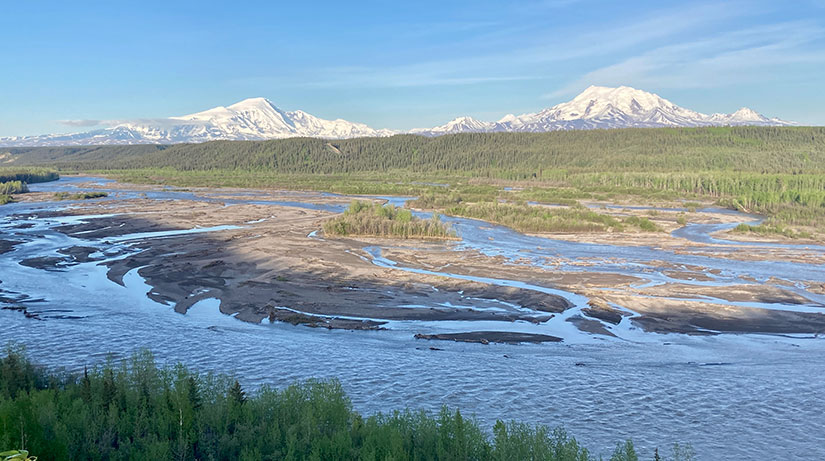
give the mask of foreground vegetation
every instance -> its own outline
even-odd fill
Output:
[[[355,410],[337,381],[308,381],[280,389],[264,387],[253,395],[247,394],[236,380],[223,376],[197,374],[182,366],[159,368],[148,351],[120,363],[109,362],[76,376],[35,367],[19,350],[9,349],[0,361],[0,446],[24,449],[44,460],[85,459],[180,459],[284,460],[325,459],[514,460],[518,459],[582,461],[595,459],[594,455],[563,430],[512,422],[497,422],[489,435],[472,419],[444,407],[437,415],[409,410],[364,417]],[[639,459],[631,441],[619,444],[609,460],[626,461]],[[693,450],[676,446],[673,460],[693,460]]]
[[[324,231],[326,235],[337,236],[360,236],[365,237],[447,239],[455,238],[455,234],[448,225],[442,222],[437,214],[433,214],[431,219],[425,220],[414,216],[410,210],[396,207],[392,205],[383,205],[354,200],[343,214],[324,223]]]
[[[479,201],[477,195],[505,195],[508,201],[524,200],[572,205],[577,200],[616,201],[717,201],[726,207],[767,215],[766,232],[781,229],[784,236],[815,234],[825,227],[825,127],[706,127],[575,131],[542,133],[472,133],[429,138],[411,135],[330,141],[306,138],[253,142],[220,141],[194,145],[13,148],[6,153],[18,164],[54,165],[68,171],[100,171],[129,181],[197,186],[269,187],[322,190],[351,194],[438,195],[441,202],[449,202],[454,195],[462,195],[464,203]],[[520,189],[503,194],[502,185],[516,186]],[[425,183],[448,183],[447,188]],[[448,208],[452,204],[443,203],[434,209]]]

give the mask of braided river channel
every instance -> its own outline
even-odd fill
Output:
[[[64,234],[55,228],[92,218],[54,213],[77,203],[65,202],[21,202],[0,206],[0,238],[17,242],[10,251],[0,254],[0,287],[3,306],[24,306],[29,316],[12,309],[0,310],[0,341],[25,345],[34,362],[76,371],[110,357],[124,358],[141,349],[150,349],[160,363],[182,362],[199,370],[234,374],[249,389],[264,384],[281,386],[307,378],[335,378],[341,381],[357,410],[367,414],[407,407],[435,411],[445,404],[474,416],[488,429],[498,418],[563,427],[597,453],[609,455],[615,443],[631,437],[642,456],[651,460],[654,447],[664,450],[674,442],[691,443],[700,459],[825,459],[825,341],[816,334],[777,335],[757,334],[696,335],[647,333],[632,325],[633,311],[610,330],[615,336],[598,338],[577,329],[566,320],[586,306],[588,299],[581,295],[547,287],[531,287],[566,298],[573,307],[544,323],[514,322],[471,327],[477,330],[506,329],[559,336],[563,342],[532,344],[488,344],[424,341],[413,338],[413,332],[470,329],[461,322],[388,321],[386,330],[354,331],[303,327],[278,322],[248,323],[219,312],[217,298],[199,300],[184,316],[147,295],[152,289],[135,268],[126,273],[121,285],[109,279],[104,262],[138,251],[133,242],[197,233],[221,233],[227,226],[205,227],[90,240]],[[659,263],[706,268],[707,277],[686,283],[719,287],[784,279],[788,290],[810,301],[793,304],[714,300],[716,304],[825,314],[825,296],[810,288],[807,281],[825,283],[825,265],[783,260],[744,261],[707,254],[687,254],[651,247],[572,242],[528,235],[480,221],[447,217],[460,239],[451,246],[455,251],[472,250],[516,264],[546,265],[549,258],[589,262],[585,265],[561,264],[560,270],[631,275],[650,287],[673,281]],[[215,201],[227,205],[250,204],[341,211],[345,206],[314,201],[320,194],[296,193],[291,201],[269,201],[251,192],[248,197],[226,199],[170,189],[106,188],[110,181],[99,178],[65,178],[55,182],[30,185],[33,192],[75,192],[90,181],[109,194],[102,205],[129,199]],[[712,234],[737,224],[686,224],[671,235],[690,242],[715,244],[718,251],[742,251],[771,244],[716,239]],[[504,278],[478,277],[404,266],[377,245],[366,245],[361,257],[378,266],[517,287],[526,283]],[[94,260],[49,270],[20,264],[25,259],[59,256],[58,250],[80,244],[97,249]],[[758,216],[737,214],[743,223],[757,221]],[[800,245],[800,250],[822,253],[825,248]],[[405,198],[386,197],[391,203],[402,204]],[[305,238],[324,240],[313,232]]]

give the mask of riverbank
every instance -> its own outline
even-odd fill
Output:
[[[324,223],[344,210],[351,197],[328,194],[231,189],[175,189],[112,183],[75,183],[75,187],[112,192],[111,199],[73,202],[70,207],[14,216],[22,225],[48,218],[69,221],[51,228],[75,241],[52,255],[28,255],[17,262],[44,271],[60,271],[77,264],[95,262],[106,266],[108,279],[122,285],[124,275],[134,270],[152,287],[147,296],[182,313],[202,300],[219,299],[221,312],[252,323],[279,321],[315,327],[367,330],[409,328],[414,333],[461,340],[466,332],[495,331],[490,337],[506,342],[554,337],[569,341],[627,336],[634,329],[660,333],[718,334],[723,332],[815,335],[825,330],[823,307],[793,284],[805,280],[767,279],[758,273],[728,276],[738,254],[758,255],[767,272],[780,248],[767,251],[723,252],[718,244],[682,241],[668,233],[616,233],[604,241],[597,235],[525,236],[503,228],[469,220],[456,220],[461,242],[406,242],[389,239],[330,239],[317,236]],[[711,210],[700,214],[698,225],[735,224],[735,215]],[[657,253],[641,270],[626,261],[636,253]],[[567,240],[574,254],[552,256],[552,246]],[[790,259],[800,264],[816,263],[819,253],[806,251],[806,259]],[[684,254],[704,265],[667,260]],[[49,200],[49,192],[31,194],[29,200]],[[494,254],[502,249],[513,250],[512,256]],[[815,295],[816,280],[806,283]],[[613,212],[626,214],[632,209],[624,207]],[[594,249],[592,256],[574,252]]]

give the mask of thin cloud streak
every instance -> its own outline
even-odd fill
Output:
[[[547,65],[571,60],[610,55],[647,43],[671,38],[739,16],[754,13],[753,8],[745,12],[735,4],[706,3],[698,5],[662,10],[634,24],[616,24],[611,27],[600,27],[598,32],[575,33],[571,30],[545,32],[538,37],[520,37],[526,47],[476,56],[465,56],[394,66],[332,67],[319,70],[318,74],[326,77],[321,80],[303,80],[295,86],[315,88],[382,88],[480,84],[484,83],[546,79],[547,74],[545,69]],[[476,48],[495,48],[502,40],[493,32],[482,40]],[[490,69],[508,69],[504,74],[490,73]],[[529,42],[540,42],[543,44],[530,46]]]
[[[90,127],[97,126],[103,124],[103,120],[83,119],[77,120],[58,120],[57,123],[67,126],[76,127]]]
[[[709,39],[661,47],[587,73],[556,91],[541,96],[546,99],[568,96],[591,84],[611,86],[616,85],[655,86],[661,88],[681,89],[696,88],[712,88],[738,84],[771,80],[785,66],[793,64],[818,63],[825,62],[825,56],[815,44],[825,36],[825,30],[814,24],[806,22],[790,22],[721,34]]]

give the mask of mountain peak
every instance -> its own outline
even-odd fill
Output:
[[[427,129],[417,129],[411,130],[411,133],[429,136],[437,136],[446,134],[470,132],[486,132],[493,131],[495,127],[496,123],[481,121],[469,116],[461,116],[455,118],[443,125]]]
[[[446,124],[449,126],[464,125],[476,125],[483,122],[477,120],[470,116],[461,116],[455,118]]]
[[[420,134],[435,135],[460,132],[499,131],[542,132],[558,130],[603,129],[639,127],[686,127],[740,125],[787,125],[791,123],[776,119],[769,119],[748,108],[743,108],[732,114],[715,114],[710,116],[681,107],[653,93],[627,86],[611,87],[591,85],[571,100],[534,113],[517,116],[508,114],[496,122],[484,122],[470,119],[473,123],[468,123],[466,118],[457,118],[447,124],[428,130],[416,130]]]
[[[254,98],[248,98],[238,102],[229,106],[228,105],[228,109],[237,110],[248,110],[252,109],[265,110],[270,110],[272,109],[279,110],[276,105],[266,98],[262,97],[256,97]]]
[[[590,86],[568,103],[564,103],[556,106],[568,111],[570,117],[590,118],[602,115],[611,110],[616,110],[627,113],[637,114],[643,112],[648,112],[663,107],[675,107],[674,104],[652,93],[626,86],[614,87]]]
[[[763,116],[755,111],[747,107],[742,107],[732,114],[731,115],[738,117],[744,117],[748,118],[759,119],[763,118]]]
[[[45,146],[111,144],[159,144],[192,143],[216,140],[263,140],[303,136],[333,139],[388,136],[398,133],[390,130],[376,130],[366,125],[340,119],[326,120],[299,110],[284,112],[263,96],[241,100],[227,107],[220,106],[190,115],[157,119],[125,122],[110,128],[71,134],[0,138],[0,146]],[[757,126],[787,126],[795,123],[766,117],[745,106],[731,114],[719,114],[707,115],[681,107],[655,94],[627,86],[611,87],[591,85],[571,100],[537,112],[516,116],[509,113],[497,122],[484,122],[468,116],[457,117],[443,125],[428,129],[416,129],[408,132],[428,136],[470,132],[543,132],[561,130],[610,129],[636,127],[682,127],[750,125]]]
[[[268,105],[272,105],[272,102],[268,99],[264,97],[254,97],[250,98],[247,98],[240,101],[229,107],[235,106],[258,105],[266,104]]]

